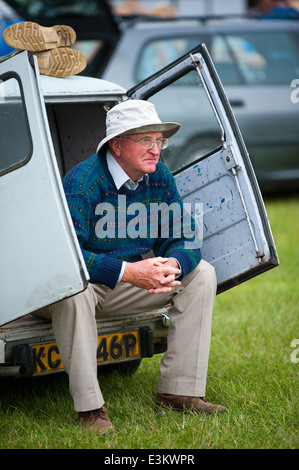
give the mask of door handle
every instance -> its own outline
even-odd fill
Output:
[[[243,107],[244,105],[244,101],[236,99],[234,99],[230,101],[231,106],[234,107]]]

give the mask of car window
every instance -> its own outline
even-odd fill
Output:
[[[159,115],[163,121],[174,121],[181,124],[180,130],[171,138],[169,147],[161,151],[161,159],[173,173],[175,173],[187,167],[204,158],[222,146],[224,137],[222,129],[209,100],[207,94],[196,70],[192,70],[155,94],[148,100],[154,103]]]
[[[0,149],[0,176],[26,163],[30,158],[32,151],[31,138],[23,99],[18,80],[12,77],[5,80],[0,80],[0,140],[1,144]]]
[[[146,43],[137,62],[136,75],[136,81],[138,82],[143,80],[194,48],[200,43],[205,41],[205,38],[196,36],[185,38],[171,38],[155,40]],[[234,58],[229,48],[227,43],[223,37],[219,35],[214,35],[211,40],[210,50],[214,63],[223,83],[229,83],[234,84],[241,83],[241,76],[236,66]]]
[[[214,63],[216,70],[220,77],[223,84],[240,84],[242,81],[242,77],[236,65],[235,60],[228,46],[227,42],[223,36],[219,35],[216,35],[212,37],[210,49],[210,53]]]
[[[81,52],[85,55],[88,64],[92,64],[92,63],[96,58],[98,54],[100,54],[101,50],[104,46],[104,41],[100,39],[80,39],[82,40],[77,40],[74,46],[73,47]]]
[[[252,85],[259,84],[279,84],[288,83],[299,74],[299,58],[298,51],[299,37],[283,32],[251,32],[253,33],[219,34],[213,34],[211,38],[195,36],[186,38],[181,37],[155,40],[146,43],[137,61],[136,74],[136,82],[141,81],[186,53],[202,42],[207,42],[208,48],[217,71],[223,84],[227,85],[248,84]]]
[[[146,43],[137,62],[136,77],[136,81],[139,82],[166,66],[170,63],[186,53],[190,50],[197,46],[200,42],[198,37],[182,38],[170,38],[150,41]]]
[[[225,36],[228,47],[233,55],[243,80],[247,84],[279,84],[290,83],[293,78],[299,75],[299,57],[295,45],[291,36],[284,32],[270,33],[261,32],[263,33],[249,33],[229,35]]]

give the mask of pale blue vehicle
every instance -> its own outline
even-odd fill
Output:
[[[260,190],[243,140],[226,95],[205,46],[198,46],[175,63],[161,71],[152,78],[128,91],[114,83],[94,78],[75,76],[64,79],[40,76],[36,59],[31,53],[23,51],[0,63],[0,216],[1,224],[0,239],[1,253],[0,276],[0,374],[28,377],[62,371],[63,368],[50,323],[42,322],[30,314],[36,310],[84,290],[89,282],[89,275],[82,256],[60,179],[69,169],[95,152],[99,141],[104,137],[106,109],[129,97],[155,101],[158,111],[167,120],[173,120],[172,108],[166,104],[172,87],[178,88],[183,80],[198,84],[193,90],[190,105],[196,104],[197,116],[195,122],[200,137],[193,147],[193,153],[187,152],[172,159],[171,152],[163,157],[175,176],[183,201],[192,207],[202,207],[203,257],[215,267],[218,281],[218,294],[278,265],[278,257]],[[169,321],[166,309],[112,319],[101,319],[98,323],[98,344],[99,366],[117,364],[125,372],[134,372],[143,358],[166,350]],[[126,338],[135,348],[125,348]]]

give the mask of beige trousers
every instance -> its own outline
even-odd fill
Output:
[[[96,318],[104,317],[106,318],[139,313],[171,303],[169,312],[170,320],[167,349],[161,361],[158,392],[188,396],[204,396],[205,392],[210,344],[212,312],[216,293],[216,278],[214,268],[202,259],[197,268],[183,278],[182,284],[169,294],[149,294],[146,290],[121,282],[112,290],[106,286],[90,284],[84,292],[35,312],[36,316],[51,319],[56,340],[65,370],[69,377],[70,392],[73,398],[75,411],[85,411],[100,408],[104,403],[97,376],[96,352],[97,348],[97,335]]]

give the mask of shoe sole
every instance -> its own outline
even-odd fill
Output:
[[[11,47],[18,49],[23,49],[35,52],[47,50],[63,46],[69,46],[75,43],[76,39],[76,34],[72,27],[61,25],[57,25],[50,27],[45,27],[33,22],[22,22],[11,25],[4,31],[3,36],[5,42]]]
[[[40,74],[45,75],[62,78],[77,74],[84,70],[87,64],[87,60],[83,53],[77,50],[66,47],[61,47],[56,49],[40,52],[33,54],[37,57],[40,73]]]

